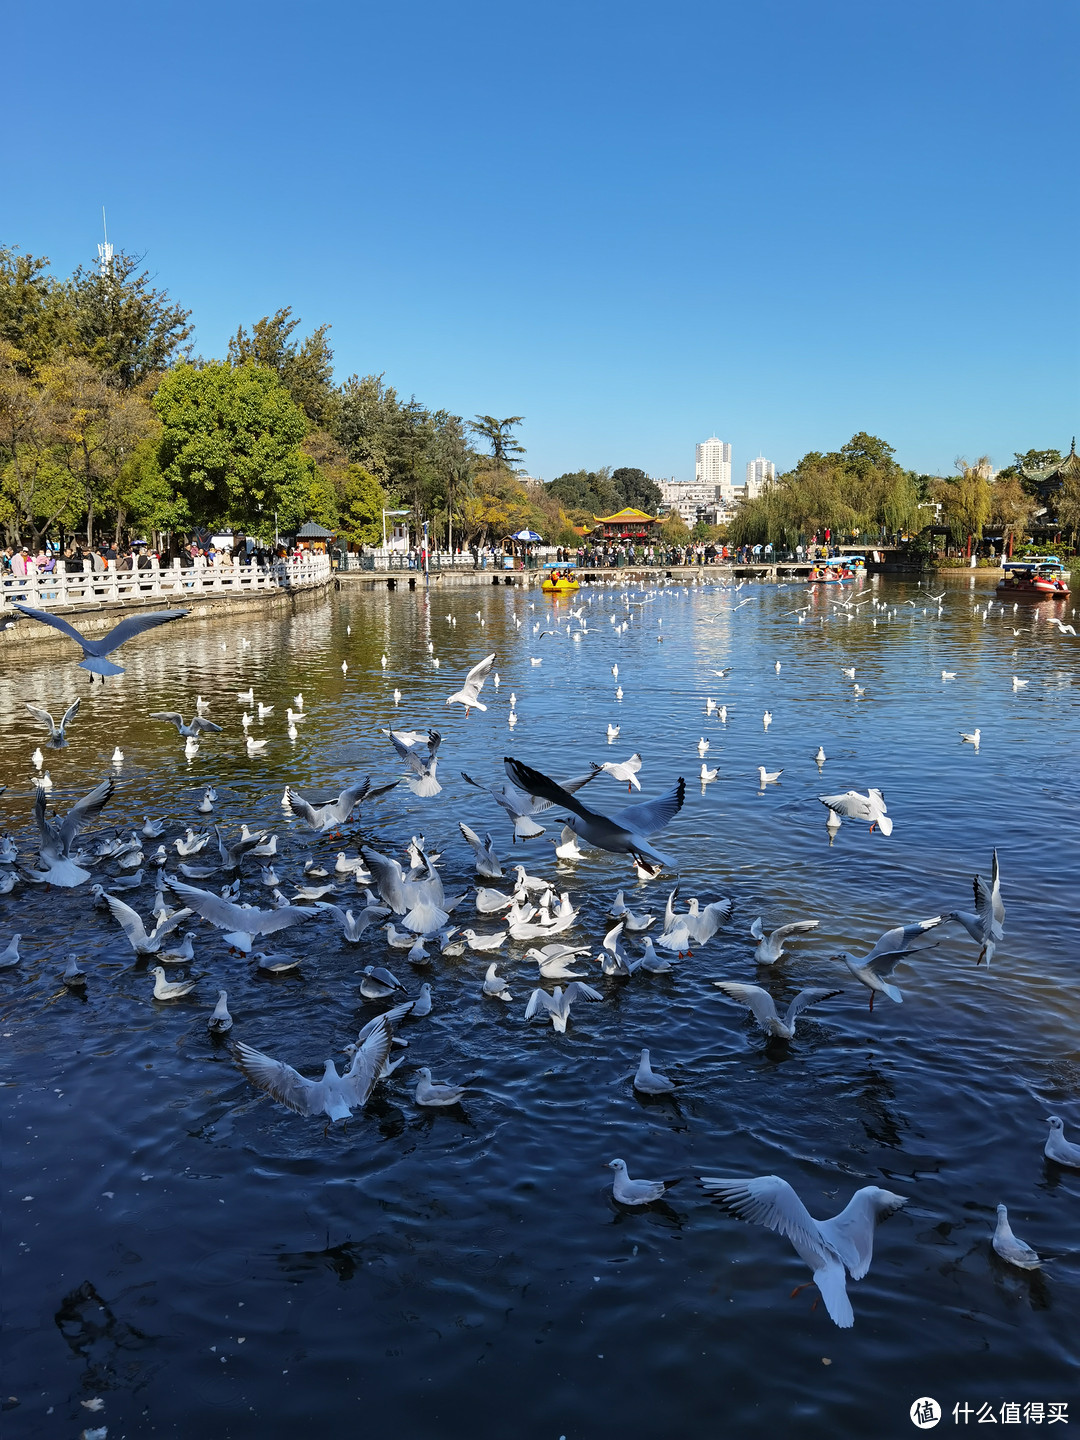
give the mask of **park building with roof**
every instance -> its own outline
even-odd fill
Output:
[[[590,538],[595,541],[614,542],[648,543],[658,539],[662,522],[656,517],[634,507],[626,507],[616,513],[605,517],[596,517],[596,522],[590,533]]]

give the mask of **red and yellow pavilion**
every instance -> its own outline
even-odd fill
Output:
[[[648,543],[658,539],[661,522],[655,517],[633,507],[626,507],[615,514],[598,518],[589,538],[608,542]]]

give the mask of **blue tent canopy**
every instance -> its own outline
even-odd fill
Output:
[[[527,542],[538,542],[542,540],[542,536],[530,529],[523,529],[511,536],[512,540]]]

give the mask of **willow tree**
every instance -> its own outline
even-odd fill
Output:
[[[992,507],[992,491],[987,477],[991,467],[989,458],[984,456],[972,464],[961,458],[956,463],[959,473],[956,477],[939,481],[935,489],[934,498],[940,503],[942,518],[955,544],[963,544],[969,535],[977,541],[982,538],[983,529],[990,519]]]

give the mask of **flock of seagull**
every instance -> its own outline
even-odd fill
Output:
[[[37,833],[37,863],[23,856],[13,835],[0,837],[0,894],[10,895],[18,883],[77,890],[109,863],[118,873],[88,888],[91,904],[111,914],[140,963],[152,959],[153,1001],[167,1005],[192,995],[200,981],[174,969],[192,964],[197,920],[218,931],[229,950],[269,975],[297,971],[303,960],[264,948],[293,927],[332,923],[344,944],[373,955],[376,934],[421,972],[439,956],[481,955],[487,962],[479,995],[506,1005],[515,999],[499,958],[507,944],[524,946],[522,958],[538,967],[523,1013],[564,1034],[578,1005],[605,1002],[599,982],[670,973],[729,924],[736,908],[730,899],[682,899],[678,883],[669,892],[663,914],[632,910],[621,889],[608,905],[610,922],[593,962],[593,945],[571,939],[580,914],[562,880],[589,849],[623,858],[643,882],[678,867],[655,843],[685,804],[685,778],[653,797],[613,810],[596,796],[604,776],[631,795],[641,791],[642,757],[637,753],[560,780],[519,759],[506,756],[499,782],[461,778],[506,814],[512,845],[544,835],[552,812],[559,812],[560,833],[552,843],[559,879],[530,873],[523,863],[506,870],[490,831],[457,821],[474,861],[475,885],[450,895],[438,868],[439,854],[417,835],[400,857],[360,842],[356,856],[339,850],[332,865],[309,852],[290,886],[284,876],[289,861],[275,832],[217,824],[215,789],[206,786],[192,819],[167,841],[165,821],[146,816],[141,827],[89,843],[82,836],[115,797],[116,777],[110,775],[61,814],[48,814],[49,785],[38,781],[32,815]],[[241,1040],[232,1047],[236,1062],[252,1085],[298,1115],[345,1122],[399,1068],[435,1003],[428,980],[413,995],[389,966],[369,961],[360,969],[363,1000],[388,1006],[360,1029],[341,1069],[331,1057],[316,1080]],[[876,1186],[861,1187],[836,1217],[813,1219],[790,1184],[780,1177],[701,1177],[701,1185],[733,1214],[784,1234],[810,1269],[829,1316],[842,1328],[855,1321],[845,1282],[869,1271],[876,1223],[906,1203],[906,1198]],[[956,924],[978,945],[977,964],[989,964],[1004,937],[1005,911],[996,849],[989,882],[973,877],[974,906],[891,927],[863,956],[841,951],[832,957],[867,993],[871,1013],[877,998],[903,1003],[893,972],[928,947],[918,941],[944,923]],[[316,802],[288,785],[281,798],[283,814],[314,843],[339,840],[357,812],[403,783],[416,797],[431,801],[443,791],[437,773],[442,736],[436,728],[409,730],[389,726],[382,732],[405,769],[401,779],[375,786],[367,775]],[[803,987],[782,1010],[766,985],[715,980],[725,999],[746,1009],[771,1044],[788,1045],[805,1010],[843,995],[842,987]],[[139,633],[187,613],[170,610],[127,619],[99,641],[90,642],[57,617],[21,606],[29,617],[62,630],[80,643],[91,678],[122,673],[106,656]],[[846,818],[890,836],[893,826],[881,789],[820,795],[833,830]],[[788,945],[819,927],[816,919],[794,919],[767,930],[758,916],[748,933],[760,979],[785,960]],[[620,1206],[640,1207],[661,1201],[672,1181],[631,1178],[624,1159],[612,1159],[613,1197]],[[200,695],[190,723],[175,711],[152,712],[149,718],[174,726],[190,760],[205,737],[223,733]],[[484,683],[500,686],[494,651],[475,664],[444,704],[485,713]],[[417,1067],[413,1098],[418,1107],[457,1107],[476,1084],[435,1082],[428,1067]],[[1043,1260],[1012,1232],[1001,1204],[992,1247],[1006,1263],[1036,1269]],[[65,749],[81,708],[76,699],[59,719],[28,701],[27,710],[44,729],[46,749]],[[870,604],[873,624],[895,622],[901,609],[870,598],[834,601],[821,623],[841,616],[850,624]],[[643,1047],[632,1085],[644,1097],[673,1096],[677,1082],[652,1068],[650,1049]],[[246,750],[257,755],[266,744],[248,731],[275,711],[248,690],[237,694]],[[1058,1164],[1080,1169],[1080,1147],[1065,1139],[1062,1119],[1050,1116],[1045,1155]],[[206,1022],[211,1036],[230,1037],[234,1024],[223,988]],[[576,643],[589,634],[585,604],[566,613],[565,635]],[[88,980],[74,951],[66,959],[61,982],[75,991]],[[308,716],[300,692],[286,711],[291,739]],[[14,971],[20,962],[20,934],[0,952],[0,969]],[[150,922],[134,907],[135,892],[153,883]],[[532,628],[537,641],[561,633],[559,616]],[[701,789],[717,777],[704,761],[711,743],[701,736]],[[705,714],[726,723],[726,707],[708,697]],[[759,767],[759,788],[776,784],[782,772]],[[239,898],[254,883],[264,890],[262,904]],[[612,745],[622,727],[609,723],[605,739]],[[513,730],[517,700],[511,693],[508,722]],[[820,773],[827,759],[821,746],[814,757]],[[810,609],[791,611],[804,624]],[[979,745],[978,729],[962,740]]]

